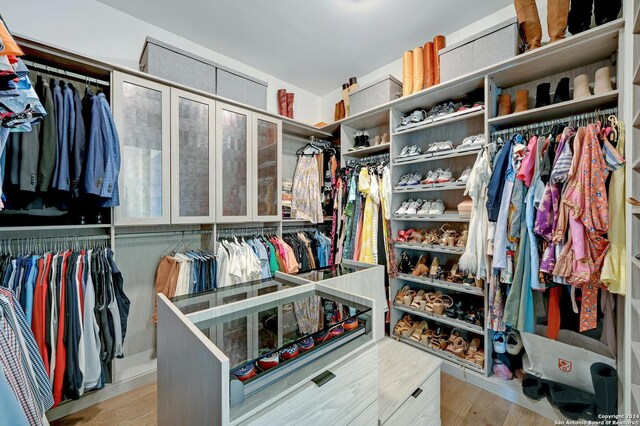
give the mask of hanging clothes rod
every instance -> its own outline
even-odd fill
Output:
[[[55,75],[64,78],[71,78],[87,84],[91,83],[98,84],[104,86],[110,86],[110,82],[92,77],[87,76],[83,75],[73,72],[61,69],[46,65],[44,65],[31,61],[27,60],[23,60],[24,64],[31,70],[39,71],[46,74]]]
[[[557,119],[549,120],[543,122],[535,123],[507,129],[502,129],[491,133],[492,140],[495,137],[511,134],[533,129],[537,129],[554,126],[559,124],[577,122],[610,115],[615,115],[619,112],[617,107],[610,108],[584,113]]]
[[[200,235],[213,234],[213,230],[185,230],[183,231],[162,231],[158,232],[136,233],[129,233],[117,234],[114,236],[118,239],[138,238],[151,237],[167,237],[181,235],[181,236],[190,235]]]
[[[217,238],[223,237],[240,236],[245,236],[256,235],[258,234],[263,235],[269,231],[273,231],[273,233],[277,233],[279,227],[275,226],[267,226],[265,227],[249,227],[233,228],[229,228],[219,229],[217,233]]]
[[[358,159],[352,159],[347,161],[347,165],[354,165],[359,164],[374,163],[382,161],[389,161],[390,159],[390,154],[388,153],[384,153],[386,154],[381,154],[373,156],[366,157]]]
[[[109,240],[111,236],[107,235],[83,235],[81,236],[65,236],[43,237],[10,238],[4,238],[0,239],[0,241],[5,242],[7,241],[12,242],[28,241],[33,242],[60,242],[91,241]]]

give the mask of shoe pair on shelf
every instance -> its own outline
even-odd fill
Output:
[[[475,135],[466,137],[460,145],[455,148],[458,149],[469,149],[479,147],[485,144],[485,136],[486,135],[482,134]]]
[[[467,225],[462,225],[462,230],[460,236],[455,230],[451,229],[450,224],[444,224],[439,230],[433,229],[429,231],[424,229],[420,230],[411,229],[407,230],[399,230],[396,242],[403,242],[418,243],[428,245],[436,245],[461,248],[466,246],[468,235]]]
[[[415,200],[411,199],[402,203],[400,208],[396,211],[395,215],[442,215],[445,210],[445,206],[441,200],[432,201],[419,199]]]
[[[413,186],[421,184],[422,176],[420,173],[410,173],[402,176],[400,180],[397,185],[398,186]]]
[[[422,153],[421,149],[416,145],[411,145],[413,146],[405,146],[402,150],[400,154],[397,158],[398,159],[408,159],[421,155]]]
[[[425,179],[421,181],[421,184],[426,185],[448,183],[452,181],[453,177],[452,173],[450,169],[443,170],[440,168],[435,171],[429,171]]]
[[[518,355],[523,348],[523,343],[521,338],[518,332],[512,329],[508,330],[510,331],[504,332],[498,332],[494,334],[493,341],[494,352],[500,354],[507,353],[511,355]]]
[[[453,143],[450,139],[446,141],[434,142],[430,144],[429,143],[429,147],[426,152],[429,153],[439,153],[443,151],[446,151],[453,150]]]

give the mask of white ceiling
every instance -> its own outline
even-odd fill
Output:
[[[135,0],[98,0],[122,11],[316,94],[323,95],[337,88],[351,76],[364,75],[401,57],[403,51],[422,44],[437,34],[449,34],[512,3],[512,0],[256,0]]]

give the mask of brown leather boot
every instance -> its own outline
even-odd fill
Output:
[[[502,116],[506,115],[511,114],[511,99],[510,95],[505,94],[503,95],[499,95],[498,100],[499,103],[498,108],[498,116]]]
[[[520,112],[528,110],[529,92],[528,90],[520,90],[516,92],[516,105],[515,112]]]
[[[440,64],[439,51],[445,47],[446,41],[444,36],[440,35],[436,35],[433,40],[434,48],[435,69],[434,70],[434,85],[440,84]]]
[[[334,122],[340,120],[340,104],[339,102],[335,104],[334,113]]]
[[[279,113],[282,117],[287,115],[287,107],[286,90],[284,89],[279,89],[277,92],[278,103],[279,109]]]
[[[529,50],[541,47],[542,30],[535,0],[514,0],[514,3],[519,24],[523,33]],[[549,0],[550,4],[555,0]]]
[[[569,11],[570,0],[547,0],[547,20],[548,30],[550,38],[550,42],[553,42],[564,39],[567,27]]]
[[[432,42],[426,42],[423,48],[424,62],[424,88],[430,87],[434,85],[435,57],[434,56],[434,46]]]
[[[422,47],[416,47],[413,51],[413,88],[412,93],[416,93],[422,90],[424,85],[424,53]]]
[[[287,112],[286,116],[289,118],[293,119],[294,117],[294,109],[293,107],[295,94],[293,93],[288,93],[286,94],[287,104]]]
[[[402,79],[403,87],[403,96],[407,96],[412,94],[413,90],[413,51],[405,51],[403,55],[403,81]]]

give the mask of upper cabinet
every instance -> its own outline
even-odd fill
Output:
[[[258,114],[254,114],[253,125],[256,140],[253,165],[255,165],[254,181],[254,220],[267,221],[281,221],[281,197],[279,189],[281,188],[281,158],[282,136],[281,121],[273,118]]]
[[[257,221],[281,221],[281,201],[279,190],[281,183],[281,174],[280,169],[282,138],[282,125],[280,120],[218,102],[217,107],[216,155],[217,159],[217,214],[216,221],[220,223],[234,223]]]
[[[214,175],[215,159],[215,101],[207,98],[176,89],[171,89],[171,222],[175,224],[202,223],[213,223],[215,219]]]
[[[118,72],[113,72],[113,114],[120,138],[121,146],[121,169],[119,177],[119,184],[121,195],[121,206],[115,209],[115,225],[167,224],[170,219],[169,179],[170,173],[170,89],[166,86],[144,79]]]

